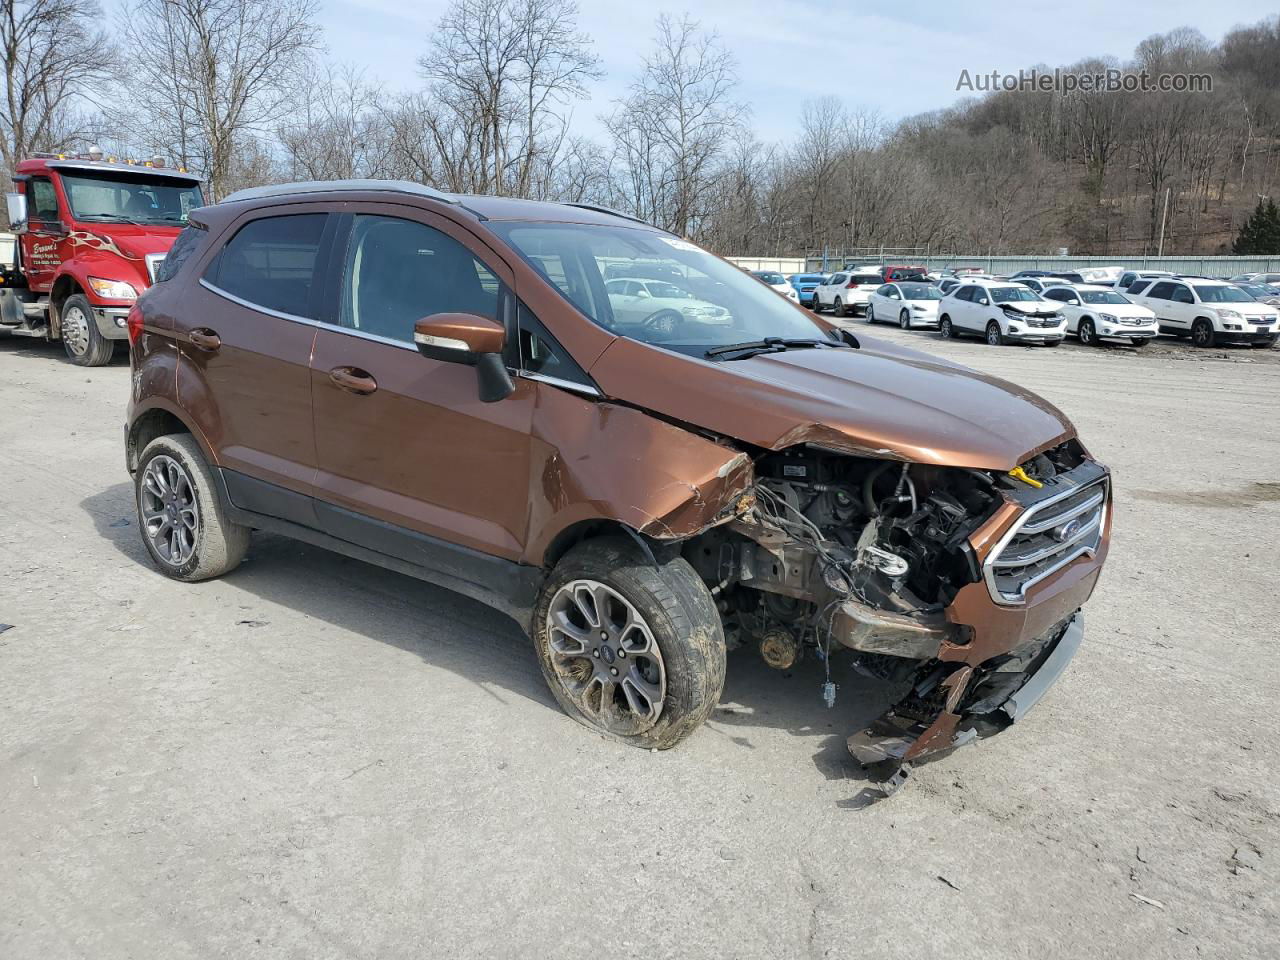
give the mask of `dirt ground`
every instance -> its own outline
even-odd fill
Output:
[[[1274,957],[1280,933],[1280,740],[1277,736],[1280,540],[1280,350],[1194,351],[1181,343],[1135,350],[996,348],[877,327],[881,333],[1029,385],[1071,414],[1091,450],[1115,469],[1116,515],[1112,557],[1087,612],[1086,641],[1064,678],[1017,728],[923,768],[892,799],[859,811],[844,738],[866,712],[865,691],[844,675],[835,709],[824,708],[816,662],[780,676],[748,649],[732,653],[724,701],[707,726],[674,752],[644,753],[595,737],[556,709],[522,633],[500,614],[446,591],[286,540],[258,536],[247,561],[227,579],[188,587],[155,573],[140,544],[120,437],[129,373],[124,363],[89,371],[66,365],[57,346],[0,340],[0,622],[13,626],[0,634],[0,958],[133,958],[707,957]]]

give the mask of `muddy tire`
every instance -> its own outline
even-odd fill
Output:
[[[721,619],[706,585],[682,557],[673,557],[655,567],[634,542],[612,537],[588,541],[573,548],[561,559],[542,588],[534,611],[532,634],[540,666],[554,696],[568,715],[603,735],[637,747],[667,749],[677,744],[704,722],[720,699],[725,677],[726,649]]]
[[[134,478],[138,525],[144,544],[154,563],[166,576],[186,582],[196,582],[220,576],[235,568],[243,558],[249,543],[250,529],[228,520],[218,495],[214,477],[194,439],[189,433],[156,437],[143,450]]]
[[[73,364],[89,367],[103,366],[110,361],[114,350],[114,342],[103,337],[97,327],[92,307],[83,295],[76,294],[66,298],[59,311],[61,337],[66,355]]]

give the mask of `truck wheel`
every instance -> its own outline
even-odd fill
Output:
[[[139,528],[148,552],[161,572],[174,579],[193,582],[221,576],[239,564],[248,548],[250,529],[229,520],[217,495],[214,478],[195,440],[188,434],[158,436],[148,444],[142,453],[134,479]]]
[[[1193,344],[1198,347],[1214,347],[1216,340],[1216,336],[1211,322],[1201,317],[1193,323],[1191,334]]]
[[[558,702],[571,717],[600,733],[630,745],[661,749],[671,748],[703,723],[718,701],[723,688],[726,665],[726,648],[721,619],[706,585],[682,557],[671,558],[656,567],[630,540],[603,538],[579,544],[562,558],[544,585],[535,608],[532,634],[543,674]]]
[[[83,295],[75,294],[65,300],[60,310],[60,330],[65,352],[72,363],[82,366],[102,366],[110,361],[113,351],[113,342],[103,337],[98,330],[91,305]]]

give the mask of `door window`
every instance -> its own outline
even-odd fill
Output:
[[[1177,285],[1173,289],[1173,295],[1171,299],[1176,303],[1190,304],[1195,301],[1189,289],[1185,286]]]
[[[1175,284],[1166,281],[1157,283],[1151,288],[1146,295],[1152,298],[1163,299],[1170,300]]]
[[[345,260],[339,319],[341,326],[373,336],[412,344],[415,321],[438,313],[469,313],[498,320],[501,282],[457,240],[434,228],[415,221],[376,215],[356,215],[353,222]]]
[[[56,193],[52,182],[45,178],[34,178],[29,183],[29,191],[31,199],[31,211],[29,215],[30,219],[46,223],[60,221]]]
[[[594,384],[585,372],[554,339],[534,314],[521,303],[519,309],[519,368],[522,372],[555,378],[593,388]]]
[[[206,271],[205,280],[222,291],[253,305],[272,311],[313,319],[311,300],[315,268],[327,214],[317,213],[264,218],[252,221],[241,228],[219,253]]]

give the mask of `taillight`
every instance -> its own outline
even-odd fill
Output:
[[[126,321],[126,325],[128,340],[131,345],[135,344],[143,332],[143,316],[140,307],[135,303],[130,309]]]
[[[860,285],[854,281],[849,281],[847,284],[847,288],[856,288]]]

